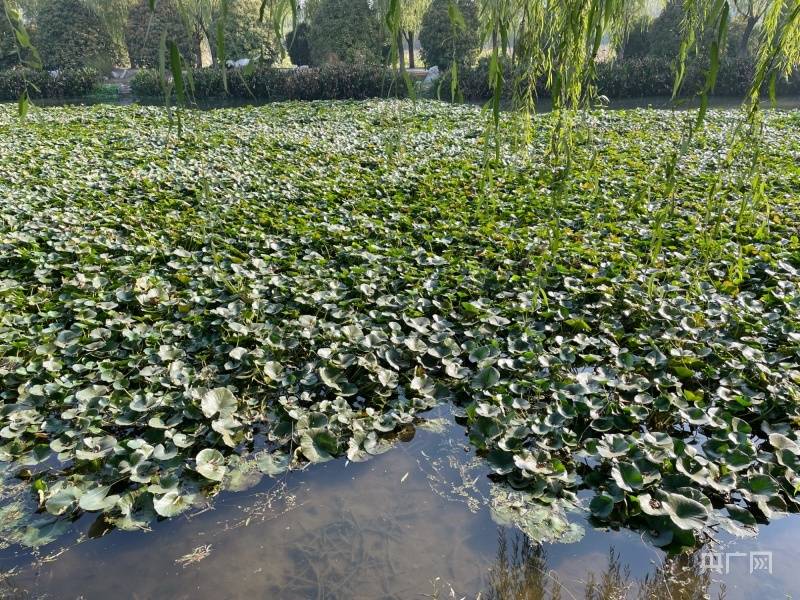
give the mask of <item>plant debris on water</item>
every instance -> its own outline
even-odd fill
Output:
[[[5,486],[24,482],[27,492],[2,499],[0,518],[3,542],[38,546],[56,539],[81,512],[101,512],[107,524],[124,529],[145,528],[158,517],[174,517],[223,489],[240,490],[294,466],[342,457],[358,462],[388,450],[431,406],[452,401],[471,445],[506,485],[492,489],[491,508],[498,521],[515,523],[533,539],[577,539],[582,531],[564,515],[579,506],[597,523],[640,529],[658,546],[687,546],[718,526],[746,536],[776,514],[797,509],[800,400],[800,117],[795,113],[769,113],[756,178],[747,159],[723,173],[724,202],[707,195],[739,117],[735,112],[712,112],[685,152],[668,219],[653,221],[667,201],[659,172],[663,156],[681,141],[681,113],[642,111],[584,113],[571,176],[556,194],[547,153],[551,117],[537,116],[526,146],[502,148],[501,161],[487,164],[482,138],[487,117],[478,109],[438,103],[378,102],[294,103],[186,114],[183,140],[176,140],[164,110],[144,107],[68,107],[36,111],[23,128],[8,105],[0,107],[0,467]]]
[[[197,547],[191,552],[175,560],[175,563],[185,568],[190,565],[195,564],[206,558],[211,554],[212,548],[212,544],[206,544]]]

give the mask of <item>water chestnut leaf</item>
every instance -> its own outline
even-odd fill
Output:
[[[201,406],[204,415],[209,418],[218,415],[223,419],[232,416],[237,408],[238,403],[233,393],[228,388],[216,388],[206,392],[202,397]]]

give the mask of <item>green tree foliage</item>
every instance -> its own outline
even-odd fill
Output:
[[[414,55],[414,43],[415,35],[421,27],[422,21],[430,6],[432,0],[406,0],[402,6],[402,13],[401,20],[402,34],[408,47],[409,63],[409,67],[415,68]]]
[[[415,56],[414,52],[415,40],[425,14],[430,6],[432,0],[399,0],[397,24],[398,28],[394,36],[400,66],[404,67],[406,63],[406,45],[408,56],[408,63],[409,68],[415,68]],[[391,4],[390,0],[376,0],[375,5],[379,10],[384,21],[389,13]]]
[[[80,0],[84,5],[95,13],[101,20],[106,30],[123,53],[127,53],[124,37],[127,20],[130,10],[139,0]],[[34,0],[37,4],[41,5],[43,0]]]
[[[650,35],[652,24],[651,20],[646,18],[641,18],[634,22],[626,37],[617,50],[617,59],[638,59],[643,58],[649,54],[651,42]]]
[[[653,22],[648,30],[649,46],[648,54],[652,56],[671,58],[677,57],[683,35],[681,27],[683,16],[682,0],[670,0],[663,11]]]
[[[16,48],[15,35],[2,9],[2,5],[0,5],[0,69],[10,68],[18,63],[18,57]]]
[[[620,16],[620,22],[611,41],[618,59],[628,58],[630,52],[630,58],[640,58],[646,55],[649,48],[649,27],[653,19],[654,10],[663,8],[663,2],[659,0],[625,0]]]
[[[297,28],[291,31],[286,35],[285,44],[290,58],[293,64],[298,66],[309,65],[311,61],[311,54],[309,40],[309,35],[310,27],[307,23],[303,22],[298,24]]]
[[[121,60],[120,48],[114,42],[102,19],[84,3],[79,0],[51,0],[40,7],[35,17],[34,43],[40,52],[45,68],[52,69],[77,68],[87,66],[96,68],[101,71],[106,71]]]
[[[728,32],[728,42],[726,50],[727,55],[734,57],[754,57],[757,50],[757,35],[758,30],[757,23],[751,25],[752,21],[745,17],[738,15],[731,19]]]
[[[184,59],[191,64],[197,63],[198,58],[198,46],[194,34],[182,20],[177,6],[173,0],[161,0],[157,3],[155,13],[151,12],[149,5],[149,0],[139,0],[130,11],[125,32],[125,41],[132,66],[138,68],[142,67],[153,68],[159,64],[160,41],[162,34],[166,31],[167,39],[175,41]]]
[[[450,64],[454,58],[463,65],[472,65],[477,57],[480,46],[478,15],[478,5],[472,0],[433,0],[422,20],[419,37],[422,48],[422,55],[425,62],[429,67],[436,65],[442,68]],[[455,28],[451,21],[449,9],[451,2],[457,5],[463,16],[465,25],[463,29]]]
[[[731,22],[729,33],[729,53],[741,56],[754,55],[756,50],[757,42],[753,34],[757,29],[759,24],[764,17],[769,7],[769,0],[733,0],[732,4],[737,14]]]
[[[226,59],[252,58],[270,64],[274,61],[278,54],[278,43],[270,19],[259,20],[259,13],[261,5],[261,0],[228,0],[228,14],[224,21],[225,25],[225,35],[224,33]],[[221,58],[215,55],[217,51],[216,38],[216,24],[222,17],[220,6],[216,11],[212,13],[213,26],[209,41],[215,61]]]
[[[330,63],[350,63],[355,64],[380,62],[383,37],[383,28],[378,11],[371,8],[366,0],[322,0],[311,24],[309,36],[312,64],[319,65]]]
[[[649,44],[648,56],[673,59],[678,56],[681,42],[684,37],[684,21],[686,17],[686,12],[689,8],[687,0],[669,0],[664,9],[650,25],[648,30]],[[698,32],[699,37],[692,51],[701,56],[707,56],[708,48],[714,32],[707,30]]]
[[[669,0],[661,13],[653,20],[643,10],[622,37],[621,44],[617,49],[617,58],[622,59],[636,59],[648,56],[655,58],[673,60],[677,57],[684,33],[683,29],[686,12],[683,0]],[[747,32],[747,28],[754,23],[749,17],[738,16],[730,21],[726,51],[734,56],[738,54],[741,41],[751,39],[752,30]],[[706,55],[712,32],[707,32],[700,37],[698,53],[701,58]]]

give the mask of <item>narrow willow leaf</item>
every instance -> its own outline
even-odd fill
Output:
[[[24,89],[20,95],[18,103],[18,115],[20,119],[24,120],[26,117],[29,111],[30,102],[29,97],[28,90]]]
[[[176,96],[179,105],[185,106],[187,104],[186,89],[182,67],[182,61],[179,49],[174,41],[170,40],[169,43],[170,69],[172,74]]]

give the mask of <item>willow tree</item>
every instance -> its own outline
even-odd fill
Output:
[[[408,51],[408,68],[416,68],[414,47],[415,43],[415,36],[421,26],[422,20],[432,0],[404,0],[402,7],[402,14],[400,24],[400,31],[401,37],[399,47],[400,61],[403,62],[403,39],[407,45]]]
[[[95,13],[101,21],[115,44],[120,47],[125,47],[125,27],[130,10],[136,4],[136,0],[81,0],[83,4]]]
[[[743,24],[741,35],[738,40],[733,40],[736,50],[739,55],[744,55],[747,53],[749,42],[756,27],[763,18],[769,6],[769,0],[733,0],[732,5]]]
[[[154,68],[158,66],[160,58],[159,42],[163,36],[174,41],[181,54],[188,64],[194,65],[199,64],[198,43],[191,31],[187,31],[186,25],[179,11],[175,0],[160,0],[152,12],[149,6],[149,0],[137,0],[126,19],[125,39],[131,66],[135,68]]]
[[[224,64],[226,58],[256,58],[270,63],[274,60],[282,35],[276,35],[269,20],[261,17],[262,0],[175,0],[188,30],[194,37],[198,46],[198,54],[202,55],[206,47],[214,65]]]
[[[408,46],[408,68],[415,68],[415,58],[414,49],[415,39],[422,23],[423,18],[432,0],[377,0],[374,4],[382,18],[386,22],[396,46],[396,57],[400,70],[404,69],[406,65],[406,53],[405,46]]]

